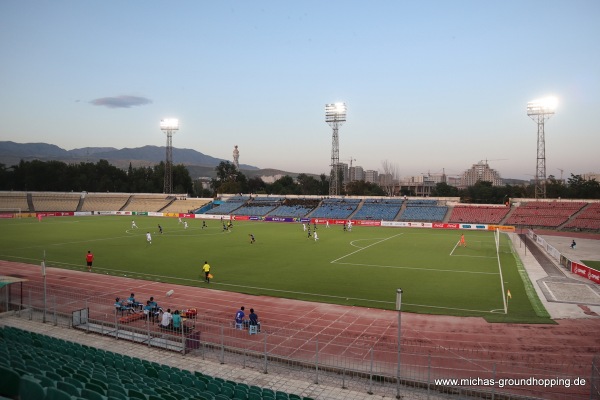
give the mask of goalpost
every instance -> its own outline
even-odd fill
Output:
[[[505,294],[504,279],[503,281],[502,268],[500,258],[500,231],[497,227],[494,232],[494,240],[496,248],[496,253],[499,270],[500,279],[501,283],[502,298],[503,298],[504,313],[507,314],[508,310],[507,303],[507,299]]]
[[[22,217],[21,208],[0,208],[0,217],[5,218],[20,218]]]

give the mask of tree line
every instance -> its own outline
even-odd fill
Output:
[[[59,161],[21,160],[18,165],[10,167],[0,163],[0,190],[9,191],[48,191],[69,192],[73,191],[141,193],[163,193],[165,166],[163,161],[156,165],[144,167],[132,167],[131,162],[128,169],[124,170],[110,164],[105,159],[95,163],[87,162],[76,164],[69,164]],[[206,189],[192,180],[186,167],[181,164],[172,166],[173,178],[173,193],[186,193],[195,197],[214,197],[220,194],[245,193],[283,195],[310,195],[327,196],[329,192],[329,177],[323,174],[317,177],[301,173],[295,179],[286,175],[271,183],[266,183],[259,177],[248,178],[229,161],[224,161],[215,167],[216,177],[210,181],[210,189]],[[462,202],[484,204],[503,204],[510,198],[534,198],[534,185],[515,185],[493,186],[490,182],[482,181],[463,190],[441,182],[432,188],[430,197],[460,197]],[[600,199],[600,184],[595,180],[587,180],[578,175],[572,175],[565,183],[550,176],[546,185],[547,199]],[[354,181],[341,186],[343,195],[356,196],[386,196],[389,188],[383,188],[374,183],[362,181]],[[404,190],[398,195],[415,196],[410,191]]]

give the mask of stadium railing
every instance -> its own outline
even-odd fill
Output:
[[[0,288],[0,301],[11,301],[0,306],[21,318],[77,329],[122,340],[131,340],[139,343],[141,353],[142,346],[166,349],[201,359],[253,369],[266,373],[296,374],[317,383],[325,383],[390,397],[409,391],[424,391],[459,396],[494,397],[527,397],[576,399],[590,393],[590,383],[573,389],[566,393],[557,388],[554,394],[548,387],[510,386],[476,387],[463,381],[475,376],[484,379],[517,379],[522,378],[551,379],[559,376],[572,381],[578,377],[589,375],[589,365],[556,364],[552,365],[532,363],[528,354],[499,358],[490,357],[489,349],[475,350],[470,346],[462,350],[459,344],[436,355],[437,346],[418,341],[403,341],[400,350],[402,358],[400,368],[397,363],[399,351],[397,344],[359,339],[341,344],[333,340],[306,339],[291,326],[271,326],[263,323],[260,335],[250,335],[244,330],[236,330],[231,322],[223,322],[219,316],[203,315],[202,320],[196,320],[195,331],[201,335],[190,336],[169,332],[158,331],[143,320],[130,324],[119,324],[112,315],[113,307],[110,301],[63,288],[51,288],[44,299],[42,283],[24,282],[22,287],[11,285]],[[295,337],[302,337],[302,345],[299,349]],[[1,293],[7,290],[23,291],[20,293]]]

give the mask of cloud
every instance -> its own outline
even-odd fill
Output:
[[[150,99],[142,97],[135,96],[121,95],[122,96],[100,98],[90,101],[91,104],[98,106],[105,106],[109,108],[129,108],[133,106],[137,106],[144,105],[152,103]]]

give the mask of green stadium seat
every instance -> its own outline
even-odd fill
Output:
[[[86,388],[81,390],[81,393],[80,397],[87,400],[107,400],[107,397],[93,390]]]
[[[62,380],[80,389],[83,389],[84,387],[84,382],[76,378],[72,377],[67,377]]]
[[[250,400],[261,400],[263,399],[262,396],[254,391],[250,391],[249,390],[247,399]]]
[[[50,387],[46,388],[46,395],[44,399],[45,400],[72,400],[72,397],[67,393],[61,390],[54,387]]]
[[[234,389],[229,385],[225,385],[225,383],[221,388],[221,392],[220,394],[229,397],[227,398],[232,398],[234,393]]]
[[[100,387],[104,390],[106,391],[108,388],[108,384],[106,383],[109,379],[105,376],[107,375],[94,374],[90,380],[89,379],[89,383],[92,383]]]
[[[44,375],[49,378],[57,382],[63,380],[63,377],[59,374],[55,372],[51,371],[45,371]]]
[[[108,394],[108,398],[112,400],[129,400],[129,398],[127,395],[120,392],[109,389],[107,393]]]
[[[298,395],[294,394],[289,394],[288,396],[290,400],[302,400],[302,397]]]
[[[19,400],[35,400],[44,399],[46,394],[44,389],[38,382],[35,378],[26,375],[20,378],[19,387]]]
[[[44,375],[34,375],[35,378],[38,379],[38,380],[42,386],[46,388],[51,387],[56,387],[55,382],[49,378]]]
[[[106,390],[100,386],[90,382],[89,382],[85,384],[85,389],[91,390],[98,393],[99,394],[105,396],[106,394]]]
[[[128,395],[130,399],[130,400],[137,399],[143,400],[147,400],[147,398],[145,394],[138,390],[131,389],[129,390],[128,391]]]
[[[278,400],[289,400],[289,397],[287,393],[279,391],[278,390],[275,394],[275,399]]]
[[[216,395],[215,396],[215,400],[231,400],[231,397],[229,397],[223,394],[218,394]]]
[[[248,394],[245,390],[241,389],[236,389],[232,398],[238,400],[247,400],[248,398]]]
[[[2,378],[0,381],[0,395],[5,397],[16,398],[19,394],[20,376],[17,372],[10,368],[0,366],[0,375]]]
[[[214,382],[210,382],[207,386],[207,391],[215,395],[220,393],[221,389],[219,385]]]
[[[76,396],[76,397],[80,396],[81,390],[81,389],[67,382],[62,381],[58,381],[60,382],[57,382],[57,389],[59,389],[67,393],[72,396]]]

